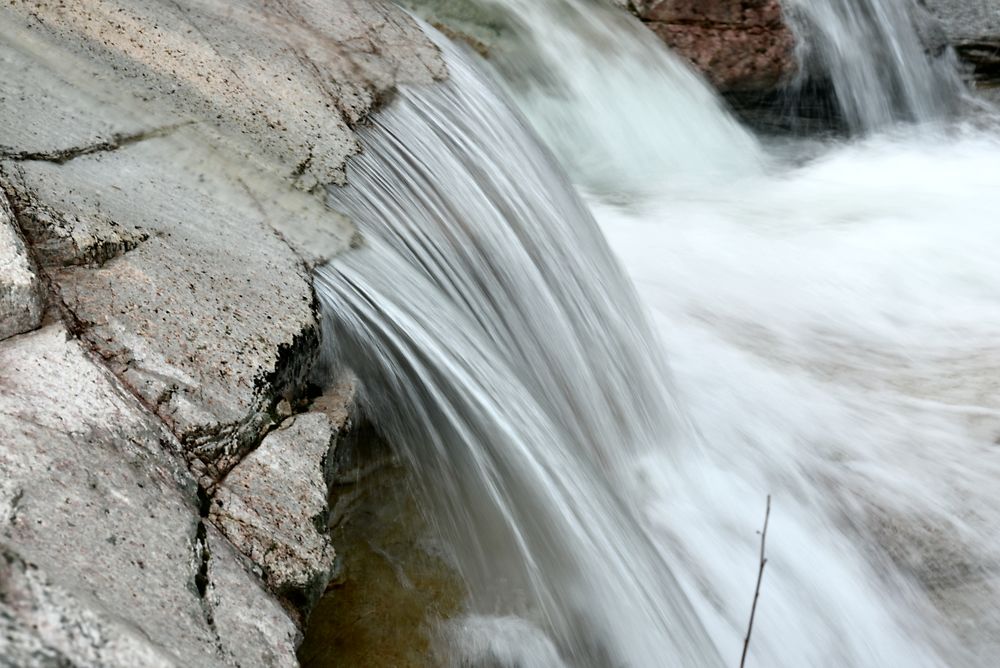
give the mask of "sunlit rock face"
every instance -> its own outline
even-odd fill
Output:
[[[674,50],[686,58],[722,92],[771,91],[795,74],[797,68],[794,53],[795,37],[783,18],[779,0],[633,0],[632,11]]]

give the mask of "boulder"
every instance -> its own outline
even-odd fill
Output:
[[[631,0],[631,10],[669,46],[704,74],[715,87],[724,93],[771,92],[789,80],[797,71],[794,34],[784,20],[780,0]]]
[[[396,7],[380,2],[162,0],[39,1],[0,5],[0,115],[6,130],[0,142],[0,186],[8,195],[21,230],[49,279],[71,328],[174,433],[201,485],[209,491],[274,424],[278,402],[303,390],[318,347],[319,333],[309,270],[357,241],[347,219],[325,207],[323,185],[343,182],[345,160],[359,149],[353,130],[401,83],[430,83],[446,75],[438,52],[409,17]]]
[[[48,267],[51,283],[72,321],[72,327],[128,387],[166,423],[182,445],[203,486],[208,488],[251,448],[271,424],[270,412],[284,395],[299,392],[314,359],[319,335],[310,279],[302,260],[275,232],[249,192],[226,180],[229,175],[208,150],[198,150],[196,137],[156,137],[109,152],[89,154],[61,164],[31,159],[8,165],[16,206],[28,237],[36,246],[53,248],[50,220],[70,221],[76,240],[95,230],[122,231],[116,239],[131,238],[101,264],[63,254],[58,265]],[[109,249],[110,245],[90,242],[81,245]]]
[[[324,185],[344,182],[346,160],[360,149],[353,130],[403,83],[430,84],[447,74],[437,51],[407,14],[381,1],[268,0],[13,0],[0,5],[0,263],[0,659],[0,664],[138,666],[294,665],[303,616],[287,604],[322,589],[332,555],[325,529],[326,455],[345,426],[347,410],[290,415],[304,406],[320,340],[310,269],[357,243],[354,226],[326,206]],[[266,447],[230,481],[274,496],[248,499],[241,519],[258,531],[270,527],[258,501],[286,513],[271,541],[275,554],[253,559],[259,534],[243,532],[238,550],[207,518],[217,483],[263,440]]]
[[[205,545],[207,557],[205,572],[206,583],[205,600],[219,635],[219,644],[223,654],[236,666],[267,666],[271,668],[297,668],[296,650],[302,640],[302,633],[297,623],[254,573],[254,566],[241,555],[216,528],[205,523]]]

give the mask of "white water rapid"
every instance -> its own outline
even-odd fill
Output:
[[[636,23],[583,0],[508,0],[524,59],[510,58],[491,75],[469,54],[437,35],[451,76],[434,88],[405,88],[362,134],[366,150],[350,164],[348,187],[331,191],[331,203],[358,224],[364,245],[319,271],[319,293],[329,318],[331,354],[359,374],[367,414],[413,469],[432,524],[470,590],[467,614],[442,627],[442,660],[457,666],[693,667],[738,665],[757,573],[765,497],[773,495],[766,567],[749,655],[749,666],[992,666],[1000,652],[1000,144],[1000,118],[979,111],[974,119],[935,114],[934,124],[863,123],[873,134],[862,139],[756,139],[729,117],[708,89]],[[912,99],[952,95],[914,64],[899,68],[930,88]]]

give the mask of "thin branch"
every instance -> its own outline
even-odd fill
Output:
[[[758,574],[751,612],[747,631],[744,642],[742,655],[740,663],[740,668],[744,668],[746,660],[761,586],[762,579],[767,561],[765,554],[766,537],[771,507],[771,497],[769,494],[767,498],[765,518],[761,535],[761,540],[759,566]]]

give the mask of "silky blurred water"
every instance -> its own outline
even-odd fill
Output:
[[[954,56],[946,46],[943,32],[917,0],[782,0],[786,17],[799,36],[800,85],[811,79],[820,79],[829,90],[846,124],[855,132],[886,131],[901,121],[927,123],[938,121],[954,113],[961,97],[961,86]]]
[[[517,35],[525,55],[498,62],[491,76],[439,36],[452,78],[434,89],[405,89],[363,134],[365,152],[350,166],[350,187],[332,192],[330,201],[358,224],[365,246],[320,271],[320,297],[331,318],[333,353],[359,373],[369,416],[416,471],[427,513],[470,590],[467,614],[441,627],[445,660],[457,665],[586,666],[737,665],[753,593],[765,496],[774,496],[765,575],[748,665],[775,666],[989,666],[1000,650],[1000,393],[1000,134],[990,113],[936,113],[916,124],[870,124],[867,138],[758,140],[731,119],[701,81],[632,22],[582,2],[511,2],[505,6],[526,21]],[[586,50],[600,27],[609,46]]]
[[[771,492],[777,505],[769,536],[770,561],[753,646],[759,665],[990,665],[1000,643],[998,479],[1000,472],[1000,270],[995,260],[1000,244],[1000,135],[955,129],[949,134],[883,137],[831,147],[804,166],[775,165],[769,173],[671,191],[625,208],[592,201],[594,212],[654,316],[670,360],[676,391],[703,439],[679,470],[675,458],[652,457],[643,464],[643,475],[658,481],[648,485],[647,522],[672,538],[692,563],[708,600],[726,603],[713,612],[733,626],[741,619],[728,605],[747,590],[747,574],[731,567],[754,560],[745,529],[759,519],[760,509],[747,502]],[[860,640],[868,648],[853,655],[844,647]]]

